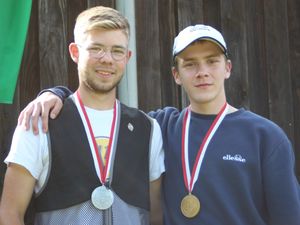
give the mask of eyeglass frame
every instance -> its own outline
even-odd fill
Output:
[[[108,46],[97,45],[89,47],[84,47],[81,45],[76,43],[76,44],[79,48],[83,48],[84,50],[88,51],[91,57],[98,60],[104,57],[108,52],[109,50],[111,58],[116,61],[120,61],[124,59],[126,56],[128,52],[128,47],[118,46],[106,47]],[[116,52],[114,52],[114,48],[116,51],[117,49],[121,50],[121,49],[125,52],[122,52],[122,54],[124,53],[125,54],[121,56],[121,58],[116,57]],[[98,51],[94,50],[96,49],[100,50]]]

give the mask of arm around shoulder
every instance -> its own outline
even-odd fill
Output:
[[[18,124],[24,126],[28,131],[30,124],[30,119],[32,122],[32,126],[34,134],[38,134],[38,119],[41,115],[42,121],[43,132],[47,132],[48,128],[48,119],[50,114],[50,118],[55,119],[59,113],[63,105],[64,100],[73,93],[67,88],[62,86],[58,86],[53,88],[43,90],[39,93],[38,97],[29,103],[21,112],[18,119]]]

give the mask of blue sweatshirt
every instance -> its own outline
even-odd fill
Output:
[[[164,143],[166,172],[163,183],[164,213],[165,225],[300,225],[300,188],[294,170],[294,153],[290,142],[284,132],[271,121],[243,109],[227,115],[209,144],[201,167],[198,179],[195,184],[192,193],[199,198],[201,207],[198,215],[191,219],[185,218],[180,211],[181,199],[188,194],[183,178],[181,154],[181,141],[183,118],[185,110],[181,112],[174,108],[168,107],[148,114],[157,119],[162,129]],[[200,115],[192,112],[189,133],[189,162],[191,171],[202,140],[216,115]]]

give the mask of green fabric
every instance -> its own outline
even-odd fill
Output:
[[[0,9],[0,77],[0,103],[4,103],[11,104],[13,100],[15,90],[19,72],[23,54],[24,47],[26,39],[28,26],[30,17],[32,0],[1,0]]]

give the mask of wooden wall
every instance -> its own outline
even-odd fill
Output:
[[[222,31],[228,45],[230,58],[233,62],[233,71],[231,77],[226,84],[226,89],[229,102],[238,107],[244,107],[272,120],[284,129],[294,145],[296,157],[297,174],[300,178],[300,48],[300,2],[296,0],[254,0],[250,1],[244,0],[205,0],[193,1],[179,0],[175,1],[169,0],[156,0],[148,1],[136,1],[136,15],[138,74],[138,83],[140,88],[139,99],[140,107],[146,111],[163,106],[170,105],[181,107],[187,104],[185,94],[176,86],[170,73],[171,63],[171,52],[173,40],[178,31],[191,24],[202,23],[211,25]]]
[[[171,72],[171,52],[173,39],[179,30],[190,24],[203,23],[214,26],[223,33],[228,45],[230,58],[233,62],[233,74],[226,84],[227,95],[230,103],[238,107],[242,106],[274,121],[285,130],[294,145],[296,158],[297,173],[300,178],[300,27],[300,0],[294,0],[189,0],[135,0],[137,43],[137,60],[139,99],[140,108],[146,111],[168,105],[183,107],[188,103],[184,92],[174,84]],[[72,41],[74,21],[78,13],[91,6],[102,5],[116,7],[115,1],[111,0],[33,0],[33,5],[28,35],[17,88],[13,105],[0,104],[0,149],[2,162],[9,149],[12,135],[17,121],[18,113],[41,89],[57,85],[67,85],[74,91],[78,84],[75,64],[70,59],[67,49],[68,44]],[[1,163],[1,183],[5,167]]]

